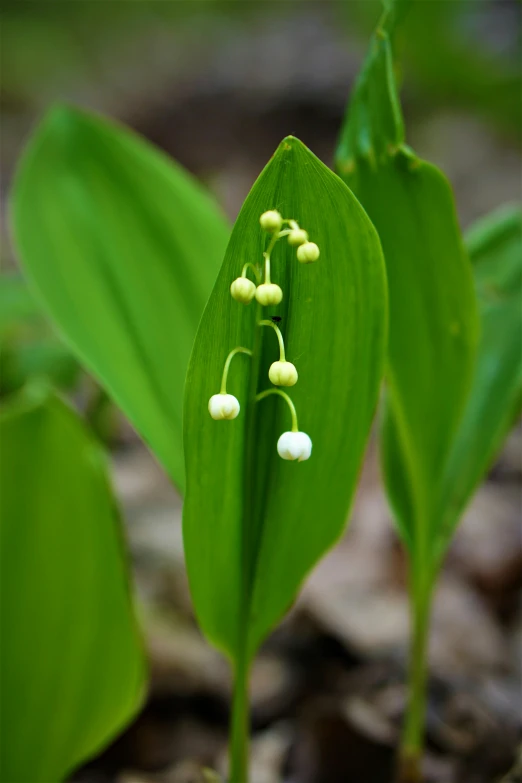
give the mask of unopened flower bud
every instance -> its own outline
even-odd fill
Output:
[[[301,229],[293,229],[288,235],[288,241],[290,245],[294,246],[298,246],[302,245],[308,241],[308,234],[305,230]]]
[[[273,232],[280,231],[283,223],[283,219],[280,213],[276,210],[270,210],[260,215],[260,224],[263,229],[269,232]]]
[[[265,283],[260,285],[256,288],[255,295],[256,300],[262,305],[265,306],[276,305],[280,303],[283,297],[283,291],[278,285],[270,283]]]
[[[268,375],[270,380],[274,385],[281,386],[292,386],[296,384],[298,379],[298,374],[295,366],[291,362],[285,361],[276,361],[270,366]]]
[[[236,397],[230,394],[219,393],[212,396],[209,401],[208,407],[211,417],[216,420],[229,420],[234,419],[238,416],[240,409],[240,404]]]
[[[237,301],[248,305],[254,297],[256,290],[256,286],[252,281],[245,277],[240,277],[233,281],[230,287],[230,291],[233,298]]]
[[[277,444],[277,449],[279,456],[286,460],[292,460],[303,461],[309,459],[312,449],[312,442],[309,436],[305,433],[300,431],[296,432],[289,431],[283,433],[279,438]]]
[[[310,263],[315,261],[319,258],[320,252],[319,248],[316,243],[311,242],[307,242],[301,245],[297,250],[297,258],[299,262],[304,263]]]

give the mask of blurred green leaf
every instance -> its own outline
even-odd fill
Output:
[[[77,383],[80,370],[78,363],[69,350],[58,338],[44,317],[41,309],[28,289],[26,281],[19,275],[0,275],[0,395],[6,395],[17,391],[25,384],[36,379],[47,379],[56,387],[69,390]]]
[[[26,272],[46,307],[75,352],[101,382],[150,445],[178,486],[184,486],[181,417],[184,378],[197,325],[216,275],[229,233],[226,223],[210,199],[185,171],[131,132],[102,119],[71,108],[57,107],[46,116],[27,148],[16,178],[12,204],[16,244]]]
[[[466,241],[474,267],[481,322],[481,338],[471,393],[446,466],[440,513],[442,524],[440,548],[442,553],[467,502],[497,453],[505,436],[520,412],[522,401],[522,213],[519,208],[510,208],[491,215],[477,222],[469,231]]]
[[[184,537],[191,591],[199,620],[207,636],[234,660],[249,660],[264,637],[290,605],[306,573],[340,535],[347,517],[379,391],[386,329],[386,291],[381,250],[375,230],[349,189],[296,138],[285,139],[254,185],[237,219],[220,273],[200,325],[187,376],[184,427],[187,485],[184,509]],[[278,308],[260,308],[255,302],[247,307],[231,299],[229,288],[246,261],[261,261],[267,240],[259,225],[260,214],[272,207],[297,220],[322,250],[318,262],[305,267],[296,261],[295,249],[284,242],[277,243],[272,259],[272,278],[285,292]],[[254,403],[255,394],[270,387],[267,375],[269,365],[278,358],[277,341],[271,329],[255,326],[259,320],[277,313],[282,319],[279,324],[285,338],[287,359],[297,364],[299,383],[287,391],[297,407],[299,429],[309,434],[313,442],[313,456],[303,464],[281,460],[275,445],[282,432],[290,429],[290,415],[285,401],[275,395]],[[208,399],[218,391],[226,354],[238,345],[254,349],[253,358],[240,354],[234,358],[228,382],[229,391],[241,401],[242,411],[235,421],[212,421],[207,409]]]
[[[520,54],[520,10],[515,3],[490,3],[483,0],[454,0],[443,2],[420,0],[399,0],[399,5],[408,6],[408,13],[401,22],[400,41],[401,58],[405,66],[407,84],[415,90],[417,111],[423,102],[428,112],[452,105],[460,114],[464,110],[481,115],[496,126],[518,138],[522,120]],[[340,7],[351,32],[355,26],[370,34],[383,5],[397,7],[397,0],[344,0]]]
[[[73,411],[57,398],[41,394],[24,397],[4,411],[0,424],[3,455],[0,472],[2,498],[0,623],[2,639],[0,670],[3,720],[1,740],[1,779],[10,783],[60,780],[81,762],[101,749],[126,723],[139,708],[144,688],[144,657],[132,609],[120,530],[107,477],[106,460]]]
[[[414,555],[419,577],[429,579],[430,542],[440,526],[439,501],[445,466],[464,407],[474,371],[478,326],[476,303],[471,266],[462,244],[450,186],[439,170],[416,157],[404,143],[404,132],[394,75],[390,39],[390,16],[385,14],[374,36],[366,63],[355,88],[338,150],[337,165],[344,179],[354,190],[378,230],[385,256],[390,298],[390,326],[387,406],[383,431],[383,456],[386,485],[403,538]],[[394,119],[384,124],[385,117]]]
[[[5,274],[0,276],[0,337],[19,329],[21,325],[30,324],[41,321],[41,312],[29,290],[25,281],[19,274]]]

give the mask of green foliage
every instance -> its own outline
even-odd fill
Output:
[[[502,209],[477,222],[467,234],[466,243],[473,265],[480,314],[481,334],[472,387],[461,423],[455,437],[446,466],[440,510],[441,555],[469,499],[491,464],[507,433],[520,413],[522,397],[522,213],[519,208]]]
[[[515,3],[511,9],[505,4],[486,3],[481,0],[453,0],[446,2],[418,0],[346,0],[340,5],[350,26],[356,25],[367,32],[371,31],[382,6],[408,8],[408,15],[401,19],[400,48],[408,82],[416,91],[417,110],[423,100],[428,111],[441,106],[453,106],[461,113],[463,109],[483,116],[502,130],[518,136],[522,120],[520,96],[522,81],[519,63],[519,41],[517,37],[517,24],[513,25],[511,36],[504,34],[502,48],[487,31],[506,21],[505,17],[511,13],[515,22],[518,10]]]
[[[76,354],[101,382],[153,449],[177,485],[183,487],[182,424],[182,396],[186,369],[199,318],[216,275],[229,233],[225,222],[211,200],[182,169],[132,133],[102,119],[70,108],[56,107],[45,117],[24,154],[17,176],[12,201],[15,241],[27,274],[45,306]]]
[[[264,637],[290,605],[306,573],[343,531],[377,398],[381,375],[386,319],[386,298],[382,259],[378,238],[364,211],[345,185],[296,138],[285,139],[254,185],[237,219],[222,267],[200,325],[187,376],[184,433],[187,481],[184,515],[184,537],[190,584],[198,618],[207,636],[238,665],[249,660]],[[300,265],[286,241],[277,244],[272,257],[272,278],[285,292],[279,308],[241,305],[230,297],[230,283],[240,274],[244,261],[260,261],[268,239],[258,224],[261,213],[274,208],[299,221],[322,250],[319,261],[309,266]],[[300,381],[289,391],[298,411],[300,428],[313,438],[312,458],[300,464],[281,460],[276,451],[277,438],[291,426],[286,402],[275,395],[255,403],[255,394],[270,387],[267,375],[269,364],[278,359],[277,340],[271,329],[255,326],[260,319],[280,314],[288,360],[296,363]],[[219,391],[222,369],[228,352],[240,345],[254,350],[253,358],[238,354],[232,365],[227,389],[240,400],[242,411],[235,421],[213,421],[207,411],[208,398]]]
[[[2,694],[1,779],[8,782],[59,781],[81,762],[101,749],[129,721],[141,703],[144,686],[144,658],[131,604],[119,526],[108,481],[105,458],[73,411],[56,397],[34,389],[5,410],[0,421],[3,455],[0,470],[2,500],[0,628],[1,632],[0,689]]]
[[[424,581],[430,579],[431,542],[440,525],[439,508],[445,466],[469,390],[475,362],[478,327],[472,271],[461,241],[450,185],[436,168],[417,158],[404,144],[404,133],[394,75],[386,14],[373,40],[366,65],[357,83],[338,151],[338,167],[366,209],[379,233],[386,261],[390,300],[390,331],[388,357],[388,390],[383,436],[383,456],[386,485],[403,538],[413,557],[415,573]]]
[[[517,211],[490,217],[471,232],[467,246],[474,264],[472,269],[458,226],[450,186],[437,169],[419,159],[405,144],[390,41],[400,0],[390,1],[372,41],[370,51],[354,91],[339,143],[337,162],[340,173],[359,198],[379,232],[385,256],[390,298],[390,326],[385,413],[382,431],[382,449],[385,483],[398,528],[410,555],[412,620],[409,703],[404,732],[399,780],[421,781],[420,762],[425,706],[427,639],[431,598],[436,576],[456,524],[520,408],[522,314],[520,309],[522,262],[521,217]]]
[[[0,394],[3,396],[18,390],[26,383],[37,378],[45,378],[58,388],[70,389],[76,385],[79,374],[79,367],[77,361],[49,327],[22,277],[11,274],[0,276]]]

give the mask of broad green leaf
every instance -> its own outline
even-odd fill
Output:
[[[177,485],[183,486],[182,425],[182,392],[189,356],[201,313],[214,281],[229,233],[225,222],[210,199],[183,170],[134,134],[102,119],[71,108],[57,106],[44,119],[26,150],[17,176],[12,201],[15,242],[27,274],[51,316],[82,361],[97,376],[155,452]]]
[[[438,169],[419,159],[404,143],[404,131],[395,81],[389,36],[394,18],[386,12],[371,44],[370,53],[352,97],[337,156],[338,169],[366,209],[379,234],[386,261],[390,302],[390,327],[388,361],[388,393],[383,435],[383,461],[387,487],[404,540],[415,553],[418,564],[427,562],[430,538],[440,523],[437,514],[444,468],[469,390],[474,367],[478,329],[476,302],[471,267],[462,243],[450,186]]]
[[[306,573],[339,536],[346,521],[376,403],[381,376],[386,324],[386,291],[381,249],[375,230],[350,190],[297,139],[290,137],[283,141],[251,190],[236,222],[220,273],[202,319],[191,358],[186,384],[184,426],[187,486],[184,510],[184,539],[192,595],[201,626],[212,641],[234,659],[250,658],[258,645],[290,605]],[[322,250],[318,262],[304,266],[296,261],[296,250],[280,239],[272,255],[272,280],[282,286],[285,295],[279,307],[261,308],[255,303],[245,306],[231,299],[229,288],[246,261],[260,262],[268,239],[259,226],[260,214],[274,207],[300,223]],[[255,394],[271,387],[267,375],[269,364],[279,358],[274,330],[256,325],[259,319],[279,315],[288,360],[295,362],[299,375],[298,384],[286,390],[296,405],[300,427],[314,442],[310,460],[300,463],[281,460],[275,445],[281,433],[290,429],[290,415],[284,400],[275,395],[254,403]],[[236,345],[254,349],[253,358],[239,353],[232,362],[227,390],[239,399],[242,411],[234,421],[214,421],[207,412],[208,399],[219,391],[224,359]]]
[[[58,399],[39,392],[5,409],[0,424],[3,457],[0,467],[2,501],[0,627],[3,647],[0,662],[0,688],[2,695],[1,780],[9,783],[60,780],[81,762],[101,749],[129,720],[140,705],[144,688],[144,656],[131,604],[121,533],[108,481],[105,457],[74,412]]]
[[[487,216],[472,227],[465,239],[474,267],[481,322],[481,338],[471,393],[447,463],[440,512],[442,522],[440,549],[445,546],[467,502],[492,461],[509,429],[520,412],[522,396],[522,211],[512,208]]]

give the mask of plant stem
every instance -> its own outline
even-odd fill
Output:
[[[226,394],[226,388],[227,380],[231,362],[234,356],[239,353],[243,353],[247,355],[252,356],[253,354],[252,350],[242,347],[237,347],[230,352],[226,360],[223,371],[220,392],[222,394]]]
[[[428,651],[430,620],[433,589],[433,581],[428,582],[412,579],[410,594],[410,606],[411,616],[409,674],[408,681],[408,703],[399,753],[397,783],[422,783],[422,759],[424,747],[424,729],[427,701]]]
[[[258,323],[259,326],[270,326],[275,330],[277,337],[279,345],[280,353],[280,362],[286,362],[285,353],[284,342],[282,334],[280,330],[277,325],[273,322],[268,320],[260,320]]]
[[[273,387],[260,393],[255,397],[255,402],[260,401],[270,395],[275,394],[281,396],[287,403],[289,407],[291,415],[292,421],[292,425],[291,432],[298,432],[298,426],[297,415],[295,407],[290,397],[284,392],[280,389]]]
[[[230,774],[229,783],[248,783],[248,759],[250,724],[249,711],[249,691],[248,687],[249,677],[249,668],[243,657],[238,662],[234,674],[234,687],[230,735]]]

